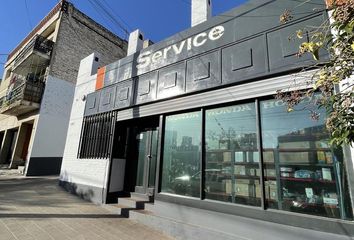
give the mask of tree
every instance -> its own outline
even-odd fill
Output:
[[[313,67],[317,69],[312,75],[311,85],[305,90],[294,90],[289,92],[284,90],[278,90],[276,98],[281,99],[287,103],[287,108],[288,112],[293,111],[294,106],[298,104],[303,97],[310,97],[319,92],[321,96],[313,105],[326,108],[327,112],[326,126],[330,134],[330,143],[334,145],[350,144],[353,145],[354,141],[354,79],[353,75],[354,67],[354,0],[327,0],[326,2],[331,17],[312,33],[309,41],[302,43],[299,47],[298,58],[305,54],[311,54],[316,62]],[[283,24],[292,19],[291,12],[287,10],[280,16],[280,20]],[[329,52],[329,59],[324,61],[319,56],[319,52],[323,49]],[[304,30],[301,29],[296,32],[296,38],[302,39]],[[312,118],[316,120],[320,117],[314,110],[310,110]]]

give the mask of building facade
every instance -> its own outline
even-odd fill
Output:
[[[102,55],[96,58],[96,63],[104,65],[126,56],[127,43],[91,19],[67,1],[60,1],[48,14],[9,55],[5,67],[3,79],[0,83],[0,164],[6,164],[13,168],[19,167],[25,170],[26,175],[59,174],[64,148],[71,107],[80,60],[94,51],[99,51]]]
[[[316,96],[305,98],[292,113],[288,113],[283,102],[274,98],[277,90],[290,89],[296,80],[296,87],[306,88],[311,80],[311,71],[298,72],[314,63],[311,56],[298,57],[298,46],[312,35],[312,31],[329,19],[323,0],[303,1],[279,0],[253,1],[220,15],[99,69],[96,75],[93,63],[94,54],[83,60],[80,70],[86,73],[78,79],[70,121],[60,178],[60,184],[69,190],[98,203],[120,203],[115,206],[121,213],[132,208],[140,208],[148,201],[154,198],[153,204],[145,204],[146,211],[129,211],[130,217],[182,239],[346,239],[354,236],[353,211],[353,159],[350,147],[333,148],[328,143],[328,134],[324,125],[325,111],[320,109],[320,119],[316,121],[309,118],[308,102],[316,101]],[[285,9],[291,10],[293,18],[284,25],[278,21]],[[298,29],[305,29],[304,40],[294,37]],[[328,53],[324,51],[319,53],[322,59],[328,59]]]

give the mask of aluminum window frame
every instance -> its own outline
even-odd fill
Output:
[[[262,136],[262,132],[260,106],[261,101],[274,99],[274,96],[263,96],[207,106],[166,113],[160,115],[160,121],[159,146],[156,172],[157,170],[155,193],[155,200],[162,201],[200,209],[250,218],[265,221],[270,221],[276,223],[297,227],[311,229],[350,236],[354,236],[354,220],[347,220],[325,217],[314,215],[287,211],[279,209],[275,209],[267,208],[266,201],[264,183],[264,174]],[[261,199],[261,206],[253,206],[219,201],[215,200],[205,199],[204,189],[205,183],[205,174],[204,170],[206,162],[205,155],[205,111],[211,109],[222,107],[234,106],[239,104],[255,102],[256,112],[257,142],[260,159],[259,162],[260,169]],[[200,182],[201,186],[199,198],[192,197],[175,194],[161,192],[161,185],[164,143],[166,117],[168,116],[196,111],[200,110],[202,114],[201,119],[201,137],[202,135],[201,144],[202,144],[200,156],[202,175]],[[286,224],[284,218],[288,220]]]

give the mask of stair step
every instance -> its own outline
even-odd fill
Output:
[[[146,203],[144,207],[145,210],[152,212],[154,212],[156,205],[155,207],[154,203],[153,203],[149,202],[151,203]]]
[[[153,196],[151,196],[144,194],[133,192],[130,193],[131,197],[131,198],[138,199],[140,199],[144,201],[153,202],[154,199]]]
[[[114,214],[117,214],[124,217],[129,218],[130,212],[130,211],[135,210],[137,209],[133,208],[124,205],[118,204],[106,204],[102,206],[109,211]]]
[[[143,224],[160,231],[177,239],[201,240],[199,239],[208,240],[222,239],[225,240],[245,240],[245,238],[221,232],[204,227],[177,221],[169,218],[156,215],[153,212],[145,210],[131,210],[129,218],[135,220]]]
[[[25,166],[18,166],[18,171],[20,174],[24,174]]]
[[[128,206],[130,208],[140,209],[144,209],[144,205],[147,203],[149,203],[150,202],[142,199],[135,198],[129,197],[131,198],[125,197],[123,198],[118,198],[118,204]]]

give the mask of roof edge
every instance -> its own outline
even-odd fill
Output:
[[[65,0],[61,0],[58,4],[54,6],[50,12],[45,16],[23,40],[9,53],[7,60],[8,61],[30,40],[40,29],[42,27],[58,12],[62,10],[62,7],[68,2]]]

